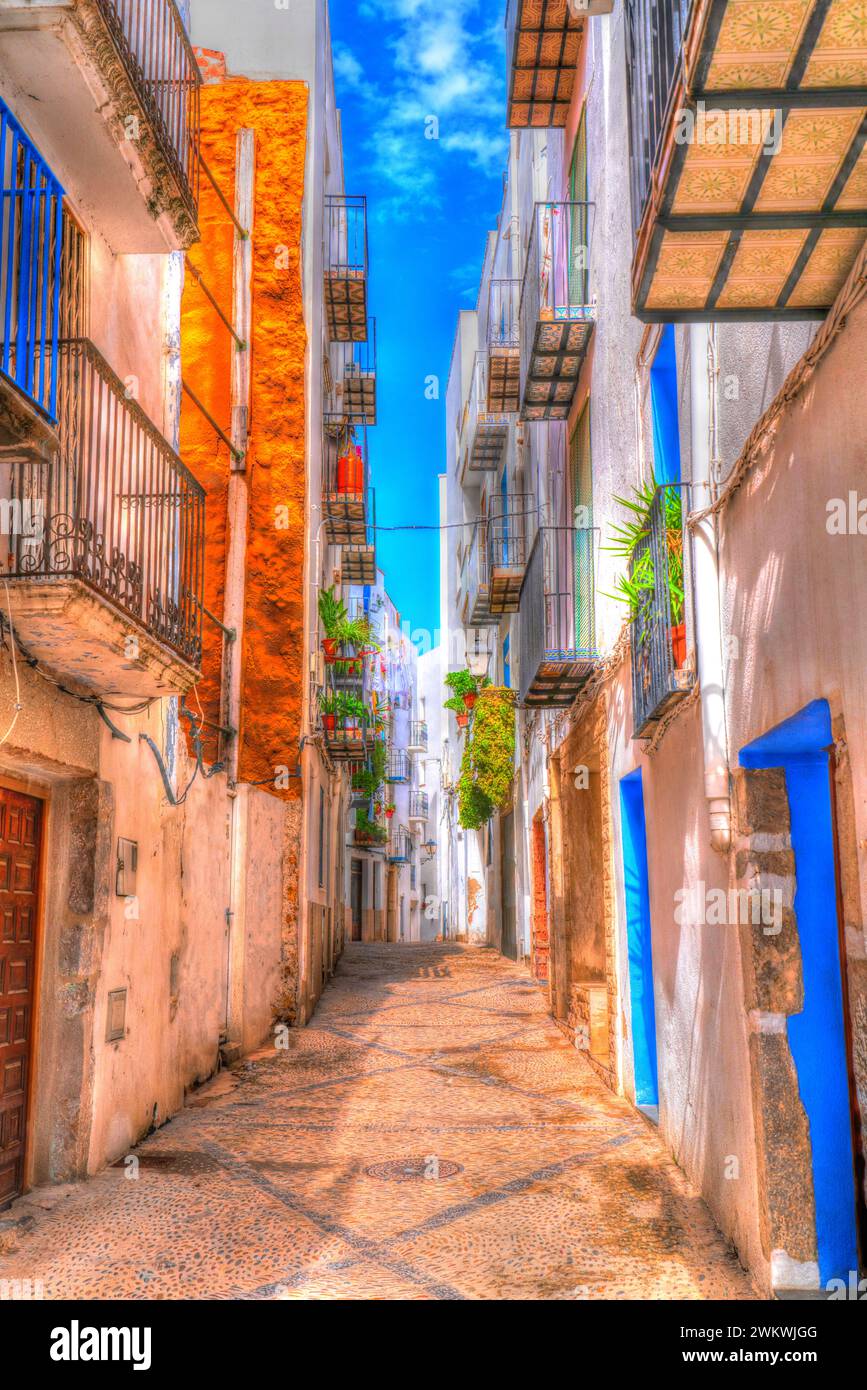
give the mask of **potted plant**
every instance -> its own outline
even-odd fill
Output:
[[[359,809],[356,813],[355,830],[355,838],[358,843],[365,844],[382,844],[386,842],[388,834],[386,828],[379,825],[367,815],[363,809]]]
[[[321,705],[321,714],[323,727],[327,733],[334,733],[340,711],[340,704],[341,698],[339,692],[329,692],[322,696]]]
[[[472,709],[478,694],[479,682],[468,669],[464,669],[448,673],[445,677],[445,683],[452,691],[454,696],[461,698],[467,711]]]
[[[330,664],[335,661],[343,627],[348,619],[348,615],[345,604],[337,597],[334,585],[327,589],[320,589],[318,599],[318,608],[320,621],[324,634],[322,642],[326,662]]]
[[[462,697],[458,696],[454,696],[444,702],[443,708],[450,710],[455,713],[456,721],[459,728],[463,729],[467,727],[469,720],[469,713],[464,704]]]
[[[656,602],[657,584],[653,549],[645,543],[650,535],[651,515],[657,492],[656,480],[633,489],[633,499],[615,496],[614,500],[631,512],[634,519],[612,528],[611,543],[604,548],[625,562],[626,572],[618,577],[612,597],[628,605],[630,621],[636,626],[641,640],[647,640]],[[663,507],[666,541],[666,581],[668,594],[670,641],[674,668],[679,669],[686,661],[685,599],[682,500],[679,487],[665,485],[663,489]]]
[[[390,803],[385,806],[385,815],[388,820],[392,818],[395,812],[396,808],[395,804]]]

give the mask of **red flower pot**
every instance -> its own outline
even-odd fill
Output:
[[[680,669],[685,663],[687,655],[686,633],[685,622],[671,627],[671,637],[673,660],[675,669]]]
[[[465,693],[462,698],[463,698],[464,704],[467,710],[472,710],[476,702],[477,697],[476,693]]]
[[[387,809],[385,812],[386,818],[390,820],[394,814],[394,809]]]
[[[337,658],[337,639],[331,638],[323,638],[322,645],[326,664],[331,664],[335,662]]]
[[[456,715],[456,721],[459,728],[463,729],[468,726],[469,718],[469,713],[460,713]]]
[[[323,726],[326,732],[331,733],[335,732],[337,715],[335,714],[323,714],[322,718]]]

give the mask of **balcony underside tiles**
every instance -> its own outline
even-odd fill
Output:
[[[331,493],[322,495],[325,517],[325,533],[329,543],[340,546],[364,546],[367,539],[367,506],[366,497],[362,494]]]
[[[476,428],[470,453],[468,467],[470,471],[488,471],[495,470],[499,467],[508,438],[508,427],[506,423],[491,423],[480,421]]]
[[[507,125],[512,128],[544,128],[565,126],[574,89],[583,23],[571,15],[566,0],[515,0],[515,24],[510,55],[509,92]]]
[[[491,612],[489,593],[487,586],[481,586],[469,606],[467,622],[471,627],[488,626],[498,626],[500,619]]]
[[[374,584],[376,580],[376,567],[375,546],[371,544],[345,545],[341,554],[341,566],[343,582],[355,584]]]
[[[363,271],[337,269],[325,271],[325,296],[326,312],[329,334],[332,341],[366,341],[368,329],[367,304],[367,280]]]
[[[566,419],[569,414],[582,364],[586,355],[594,325],[586,310],[555,310],[555,319],[538,321],[528,365],[521,415],[522,420]]]
[[[372,425],[376,424],[376,375],[371,372],[348,373],[343,382],[343,406],[345,414],[350,420],[357,421]]]
[[[326,731],[324,737],[326,747],[331,759],[338,761],[362,761],[366,751],[366,741],[364,733],[361,729],[355,730],[337,730]]]
[[[672,102],[657,161],[661,178],[642,222],[633,270],[633,292],[636,314],[647,321],[675,318],[823,317],[833,303],[867,235],[867,17],[862,0],[788,0],[785,5],[766,7],[706,0],[702,30],[687,38],[697,53],[690,104],[681,89]],[[681,111],[688,105],[700,113],[685,137]]]
[[[544,660],[539,665],[524,700],[526,706],[568,707],[578,695],[597,664],[596,656],[565,652],[559,653],[546,653]]]
[[[517,412],[520,404],[520,353],[518,347],[491,347],[489,354],[488,377],[488,410],[493,414],[508,414]]]
[[[513,566],[495,566],[491,571],[489,597],[489,609],[492,614],[497,615],[518,612],[526,569],[524,563]]]

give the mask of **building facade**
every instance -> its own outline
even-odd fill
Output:
[[[320,593],[376,580],[367,428],[375,419],[375,327],[368,314],[366,200],[345,192],[325,0],[279,9],[263,0],[248,30],[231,4],[154,0],[151,27],[111,0],[70,0],[49,6],[4,4],[0,25],[3,353],[0,369],[0,504],[5,522],[2,612],[0,783],[0,1206],[33,1184],[81,1177],[121,1157],[223,1064],[267,1041],[276,1022],[305,1023],[342,948],[347,912],[345,839],[352,750],[373,716],[342,706],[336,729],[325,717],[331,688],[320,628]]]
[[[629,1096],[655,1125],[762,1286],[778,1292],[824,1288],[865,1261],[865,959],[860,742],[862,699],[852,675],[865,657],[852,580],[863,568],[856,527],[862,403],[853,383],[865,333],[864,166],[855,95],[864,45],[847,4],[785,21],[772,58],[763,26],[713,0],[662,6],[642,0],[538,7],[511,0],[507,15],[510,154],[502,208],[481,269],[477,308],[458,319],[447,406],[445,523],[463,525],[459,554],[447,556],[443,626],[462,630],[493,681],[517,692],[516,752],[512,793],[474,840],[459,896],[464,931],[473,931],[468,876],[485,888],[485,939],[521,960],[548,992],[553,1016],[605,1083]],[[833,71],[855,106],[821,95]],[[749,84],[759,66],[769,79],[762,104]]]

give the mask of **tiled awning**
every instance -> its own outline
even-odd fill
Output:
[[[856,0],[693,0],[651,170],[633,267],[635,312],[644,320],[821,317],[829,310],[867,234],[867,4]],[[634,103],[643,86],[637,46],[630,61]]]

